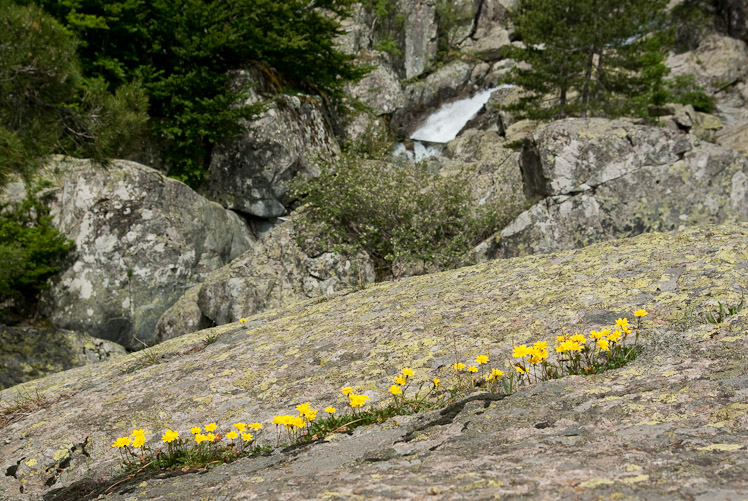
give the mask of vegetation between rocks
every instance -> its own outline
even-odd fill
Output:
[[[130,435],[117,438],[111,446],[119,450],[125,472],[137,472],[145,469],[202,468],[230,462],[240,458],[271,452],[276,448],[283,447],[289,450],[337,433],[349,432],[358,427],[383,422],[395,417],[443,408],[459,399],[477,391],[506,396],[533,384],[570,375],[589,375],[621,367],[636,357],[639,349],[638,341],[643,331],[643,319],[648,313],[644,310],[636,310],[636,325],[630,325],[627,318],[619,318],[613,328],[590,332],[587,337],[578,333],[556,336],[555,361],[550,360],[547,341],[538,341],[531,345],[515,345],[512,356],[515,361],[507,363],[509,374],[491,365],[491,353],[478,354],[470,365],[461,362],[459,353],[455,352],[456,362],[448,369],[447,384],[434,375],[416,383],[414,368],[402,367],[387,391],[390,396],[383,405],[364,409],[370,397],[351,386],[341,388],[346,410],[340,413],[332,404],[324,409],[324,417],[318,417],[319,411],[306,402],[295,406],[298,413],[273,416],[274,432],[268,432],[264,424],[239,422],[220,431],[216,422],[201,426],[193,426],[185,438],[177,430],[167,429],[161,437],[161,449],[147,445],[146,429],[134,429]]]
[[[372,257],[378,280],[452,268],[469,263],[468,253],[476,245],[501,229],[526,207],[519,201],[498,198],[483,204],[476,204],[469,194],[469,172],[444,176],[433,171],[424,163],[386,161],[392,150],[392,144],[380,138],[365,147],[353,147],[344,153],[333,163],[322,164],[319,177],[304,180],[297,178],[293,185],[293,192],[305,205],[298,219],[300,245],[305,241],[321,240],[328,248],[352,254],[362,250]]]

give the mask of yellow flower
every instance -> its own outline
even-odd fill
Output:
[[[521,374],[529,374],[529,368],[526,368],[522,366],[519,364],[517,364],[516,367],[516,371],[520,373]]]
[[[235,423],[234,426],[240,433],[244,432],[247,426],[246,423],[241,422],[239,423]]]
[[[393,395],[401,395],[402,393],[401,387],[397,385],[392,385],[389,389],[390,393]]]
[[[112,445],[113,448],[120,448],[131,445],[132,440],[128,437],[121,437],[116,439],[116,440]]]
[[[289,415],[284,415],[280,416],[274,416],[273,421],[274,424],[285,425],[289,425],[291,420],[293,419],[293,417]]]
[[[522,358],[529,354],[530,353],[530,349],[525,345],[522,345],[518,346],[514,346],[514,348],[512,356],[515,358]]]
[[[205,437],[206,440],[212,442],[216,439],[215,435],[212,433],[208,433]]]
[[[556,339],[557,343],[561,343],[565,341],[566,341],[567,337],[564,335],[560,335],[562,336],[557,336]]]
[[[336,412],[336,408],[331,406],[329,406],[324,409],[328,414],[333,414]]]
[[[201,433],[198,433],[194,435],[195,442],[199,444],[204,441],[208,440],[206,436]]]
[[[226,434],[226,438],[233,440],[234,439],[238,437],[238,435],[236,432],[232,431],[231,431]]]
[[[362,407],[369,398],[367,395],[359,395],[351,393],[349,396],[350,400],[349,405],[353,408],[357,408]]]
[[[609,341],[606,339],[599,339],[597,342],[597,346],[602,350],[608,352],[606,351],[610,351],[609,346]]]
[[[291,422],[290,425],[295,427],[298,428],[302,428],[305,426],[306,422],[301,416],[297,417],[293,417]]]
[[[296,407],[297,411],[299,411],[300,415],[303,415],[310,411],[310,404],[311,403],[308,402],[301,404]]]
[[[649,314],[648,313],[648,312],[642,309],[638,310],[637,309],[634,313],[635,317],[643,317]]]
[[[169,443],[177,439],[178,439],[179,435],[178,433],[169,429],[168,428],[162,437],[162,441],[165,443]]]
[[[461,370],[465,369],[466,365],[462,363],[457,363],[453,365],[453,368],[458,371],[463,371]]]
[[[311,409],[306,412],[303,415],[306,420],[310,422],[313,421],[316,417],[318,410],[313,410]]]
[[[600,339],[605,336],[604,335],[602,332],[594,331],[596,330],[591,330],[590,333],[590,338],[596,340]]]
[[[409,367],[406,367],[402,369],[402,374],[406,376],[410,376],[414,375],[414,373],[413,369]]]
[[[478,372],[478,368],[474,366],[469,366],[467,369],[467,371],[473,373]]]
[[[249,425],[249,428],[255,431],[263,428],[263,425],[260,423],[253,423]]]
[[[434,387],[438,387],[440,383],[440,379],[436,378],[433,378],[433,381]]]
[[[608,340],[612,342],[616,342],[620,341],[621,337],[621,331],[617,330],[612,333],[613,334],[608,335]]]
[[[202,433],[200,432],[202,431],[201,427],[195,427],[191,428],[191,433],[196,434]]]
[[[243,318],[240,319],[240,323],[243,324],[246,322],[246,318],[241,317]]]
[[[252,441],[253,438],[251,434],[249,433],[243,433],[242,432],[241,437],[244,442],[247,442]]]
[[[141,436],[144,437],[145,435],[145,430],[143,429],[133,429],[132,434],[133,437],[137,437]]]
[[[495,379],[497,379],[504,375],[504,372],[498,369],[494,369],[496,368],[492,369],[491,376]]]
[[[217,426],[215,422],[212,422],[205,426],[205,430],[209,432],[211,432],[215,431]]]
[[[569,338],[569,339],[574,342],[579,343],[580,345],[585,343],[586,341],[585,337],[580,334],[576,333]]]
[[[618,318],[615,325],[616,327],[625,328],[629,326],[627,318]]]
[[[475,362],[480,365],[481,365],[485,364],[489,362],[489,357],[484,355],[480,355],[476,357]]]
[[[395,382],[399,385],[405,385],[407,382],[407,377],[403,376],[398,376],[395,378]]]
[[[582,346],[577,342],[570,339],[563,342],[555,348],[558,353],[564,353],[570,351],[581,351]]]
[[[353,392],[353,388],[348,386],[342,388],[341,391],[344,395],[348,395],[352,393]]]

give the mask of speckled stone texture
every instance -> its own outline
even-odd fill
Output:
[[[154,328],[159,317],[187,290],[249,248],[254,239],[246,224],[239,216],[204,198],[183,183],[166,177],[154,169],[129,161],[115,160],[103,167],[86,160],[56,159],[40,176],[54,184],[41,193],[54,218],[53,224],[66,237],[74,241],[75,246],[66,267],[42,296],[39,307],[56,327],[84,332],[96,337],[113,341],[130,349],[140,349],[153,343]]]
[[[748,338],[748,311],[729,317],[720,325],[703,322],[706,313],[717,310],[717,302],[735,305],[748,285],[748,224],[687,229],[675,234],[655,233],[555,254],[500,260],[446,272],[375,285],[354,293],[327,296],[252,316],[245,327],[235,323],[173,339],[152,348],[148,359],[139,353],[121,360],[75,369],[22,385],[20,389],[51,399],[48,407],[19,417],[0,431],[0,494],[8,499],[54,499],[53,489],[71,487],[77,500],[98,488],[112,499],[428,499],[624,499],[744,499],[748,494]],[[213,468],[206,472],[120,478],[112,441],[136,427],[146,428],[148,441],[155,447],[167,426],[189,435],[189,427],[217,420],[221,428],[239,420],[269,424],[273,414],[292,412],[297,404],[308,401],[316,408],[341,404],[340,386],[351,385],[371,396],[371,406],[387,399],[392,376],[407,364],[414,368],[416,382],[450,370],[455,344],[465,361],[487,351],[496,365],[508,362],[513,343],[553,339],[560,329],[585,331],[600,328],[641,307],[648,309],[641,355],[626,367],[587,377],[577,376],[536,384],[500,401],[481,393],[444,411],[400,418],[329,437],[327,441]],[[202,343],[208,332],[219,337],[210,345]]]
[[[517,256],[536,253],[554,252],[583,246],[600,241],[632,236],[653,231],[668,231],[699,224],[704,225],[733,221],[748,221],[748,159],[738,152],[703,141],[682,132],[607,119],[565,119],[539,128],[525,142],[520,160],[525,194],[529,198],[541,198],[538,202],[520,215],[497,235],[482,244],[478,254],[488,258]]]

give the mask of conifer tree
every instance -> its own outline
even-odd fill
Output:
[[[648,104],[661,102],[666,95],[662,81],[667,72],[664,62],[663,46],[665,38],[659,30],[663,24],[666,0],[520,0],[519,4],[510,14],[517,34],[523,45],[512,50],[512,57],[526,65],[520,65],[510,74],[508,81],[524,88],[529,93],[512,108],[531,118],[598,115],[615,116],[626,114],[645,114]]]

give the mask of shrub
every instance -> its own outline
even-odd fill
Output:
[[[712,113],[714,110],[714,99],[710,96],[703,92],[702,88],[695,82],[693,75],[683,75],[674,78],[668,82],[668,91],[670,100],[677,103],[693,106],[694,110],[706,113]]]
[[[425,163],[392,163],[380,159],[391,151],[391,145],[385,142],[375,146],[375,156],[355,149],[346,150],[334,163],[323,164],[319,177],[295,182],[291,191],[307,205],[299,212],[300,241],[318,238],[329,248],[347,252],[365,251],[373,259],[378,279],[456,267],[468,263],[467,253],[476,245],[503,227],[522,209],[515,200],[499,200],[480,205],[471,199],[469,191],[469,177],[467,172],[447,177],[431,172]]]
[[[141,82],[150,103],[150,132],[163,149],[169,175],[197,187],[204,176],[213,144],[219,139],[238,133],[240,119],[250,119],[259,107],[241,106],[243,95],[228,86],[229,71],[253,64],[271,67],[281,75],[281,82],[294,88],[311,89],[327,97],[339,95],[345,81],[363,76],[367,69],[350,63],[354,57],[338,51],[333,41],[339,30],[338,19],[348,14],[349,0],[156,0],[40,0],[40,4],[82,40],[79,51],[84,75],[91,78],[102,78],[111,89],[135,81]]]
[[[73,242],[62,237],[52,225],[48,209],[31,195],[25,200],[17,204],[0,206],[0,253],[5,259],[0,271],[0,301],[12,300],[23,309],[33,306],[40,291],[47,287],[47,280],[60,270],[60,261],[73,246]]]

